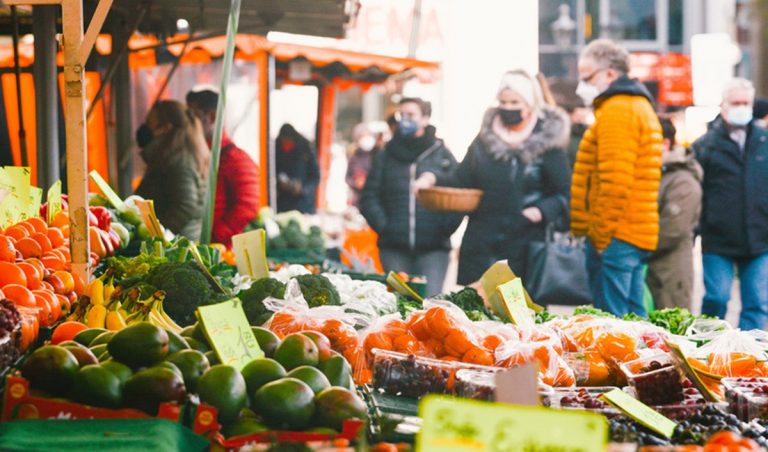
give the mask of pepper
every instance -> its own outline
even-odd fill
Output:
[[[89,209],[92,214],[96,217],[97,223],[98,228],[104,231],[109,231],[112,220],[111,214],[107,208],[102,206],[90,206]]]

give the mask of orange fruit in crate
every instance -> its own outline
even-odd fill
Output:
[[[65,245],[66,241],[65,237],[61,229],[54,227],[47,229],[46,234],[52,245],[52,246],[56,248]]]
[[[51,226],[61,228],[65,226],[69,226],[69,216],[67,211],[64,210],[57,212],[54,216],[52,223],[51,221]]]
[[[27,287],[27,278],[24,270],[14,263],[4,262],[0,262],[0,288],[1,288],[9,284],[15,284]]]
[[[433,307],[428,310],[425,317],[428,327],[430,336],[435,339],[444,339],[449,333],[455,329],[455,322],[449,315],[447,310],[441,307]]]
[[[66,270],[66,263],[64,259],[59,256],[55,255],[51,253],[48,253],[40,258],[40,260],[45,267],[50,270]]]
[[[33,290],[32,293],[36,298],[41,297],[45,298],[49,304],[51,308],[51,312],[54,320],[55,321],[61,318],[62,312],[61,310],[62,308],[60,300],[51,292],[47,290]]]
[[[48,229],[46,222],[42,218],[38,217],[31,217],[24,222],[33,228],[35,232],[40,233],[46,233]]]
[[[29,237],[36,241],[40,246],[43,253],[53,250],[53,246],[47,235],[48,234],[36,232]]]
[[[42,256],[43,252],[41,247],[39,243],[33,239],[29,237],[25,237],[18,240],[15,245],[16,249],[20,252],[25,259],[28,258],[34,257],[38,258]]]
[[[41,326],[50,326],[54,322],[52,308],[51,306],[45,297],[39,295],[33,294],[36,304],[39,309],[38,314],[38,319]]]
[[[444,347],[447,354],[458,357],[463,357],[466,352],[475,346],[470,340],[467,334],[461,330],[457,329],[447,335],[444,341]]]
[[[15,262],[16,258],[16,249],[14,245],[9,237],[4,235],[0,235],[0,261],[9,262]]]
[[[16,225],[26,230],[29,236],[37,232],[34,227],[29,224],[25,222],[21,222]]]
[[[5,235],[12,238],[17,241],[18,241],[29,236],[30,234],[27,229],[18,225],[14,225],[5,230]]]
[[[87,325],[80,322],[72,321],[67,321],[62,323],[54,329],[51,339],[52,344],[58,344],[65,341],[73,340],[76,335],[83,330],[88,329]]]
[[[15,284],[7,284],[2,289],[6,299],[13,301],[17,306],[21,306],[33,308],[37,307],[37,302],[32,292],[25,285]]]
[[[67,293],[71,292],[75,290],[75,280],[73,276],[70,272],[64,271],[59,270],[54,272],[52,276],[58,277],[62,282],[64,286],[64,292],[62,293]]]
[[[67,313],[68,313],[71,307],[72,301],[67,297],[63,295],[54,293],[54,295],[59,301],[62,308],[62,312]],[[53,291],[50,292],[53,293]]]
[[[31,290],[35,290],[41,287],[42,276],[38,270],[35,266],[29,263],[25,262],[21,262],[14,265],[18,268],[23,271],[26,277],[26,286]]]

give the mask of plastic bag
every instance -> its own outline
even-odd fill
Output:
[[[576,385],[576,378],[573,370],[561,355],[563,351],[561,341],[556,332],[546,328],[537,327],[523,332],[520,342],[511,341],[499,347],[495,354],[495,365],[502,367],[514,367],[530,363],[539,363],[539,375],[542,382],[550,386],[567,387]]]
[[[717,337],[692,352],[692,356],[689,361],[693,367],[711,374],[724,377],[768,377],[768,367],[766,363],[768,356],[765,351],[765,345],[761,336],[752,332],[746,332],[731,329],[726,331],[721,331]]]
[[[347,275],[325,273],[322,275],[329,279],[336,288],[341,298],[341,304],[365,312],[372,308],[375,315],[383,315],[392,314],[398,312],[397,302],[397,298],[395,294],[388,291],[387,286],[377,281],[367,281],[355,280]]]

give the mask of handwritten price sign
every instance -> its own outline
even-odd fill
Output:
[[[236,298],[225,302],[213,305],[199,307],[197,311],[198,317],[202,324],[205,335],[212,346],[222,364],[231,365],[239,371],[252,360],[265,357],[253,333],[243,310],[241,301]]]
[[[608,430],[607,421],[603,416],[593,413],[520,406],[428,395],[419,405],[419,412],[424,424],[416,440],[416,452],[438,451],[444,452],[475,451],[547,451],[580,452],[605,450]]]
[[[531,327],[535,325],[534,312],[528,307],[521,278],[516,278],[498,286],[497,290],[503,302],[510,319],[517,325],[521,327]]]

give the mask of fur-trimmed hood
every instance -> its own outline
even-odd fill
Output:
[[[477,138],[487,152],[492,155],[495,160],[502,161],[508,161],[515,155],[527,164],[537,157],[554,148],[566,148],[569,139],[570,129],[570,122],[566,113],[558,107],[544,106],[539,114],[538,122],[529,138],[518,148],[512,148],[493,131],[492,123],[497,113],[497,108],[489,108],[485,113],[480,133]]]

